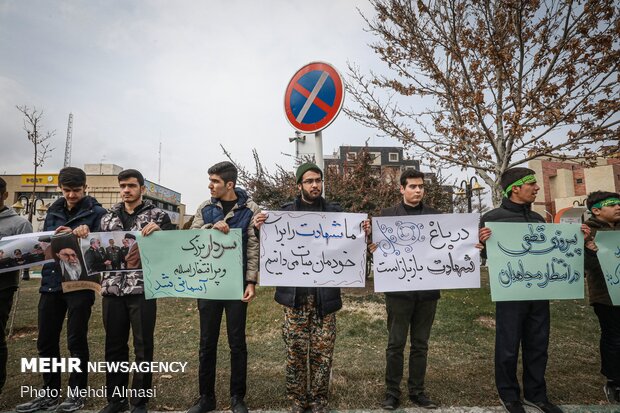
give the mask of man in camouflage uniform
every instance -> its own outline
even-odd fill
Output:
[[[121,269],[121,260],[122,262],[121,250],[115,243],[114,239],[109,239],[109,245],[106,249],[106,253],[108,260],[110,260],[112,270],[117,270]]]
[[[333,287],[306,288],[292,287],[276,287],[275,300],[284,306],[284,315],[283,336],[287,351],[286,380],[287,395],[292,402],[291,413],[301,413],[310,405],[313,413],[327,413],[327,406],[330,374],[336,335],[336,313],[342,306],[340,289]],[[297,169],[296,178],[300,195],[291,203],[284,206],[283,210],[294,211],[310,211],[343,212],[337,204],[327,203],[322,196],[322,187],[323,173],[317,165],[310,163],[304,163]],[[263,212],[256,216],[255,227],[260,228],[267,217]],[[308,389],[308,373],[307,368],[308,358],[310,366],[310,381]]]
[[[134,351],[136,363],[153,361],[154,332],[156,317],[156,300],[146,300],[144,296],[144,284],[142,271],[126,271],[120,272],[106,273],[102,281],[103,322],[106,334],[105,343],[105,362],[120,362],[129,360],[129,350],[128,345],[130,328],[133,334]],[[115,205],[101,218],[101,231],[140,231],[144,237],[158,230],[174,229],[169,217],[165,212],[142,198],[145,188],[143,175],[138,170],[128,169],[119,173],[118,178],[122,202]],[[128,409],[128,399],[113,395],[117,388],[121,394],[126,394],[125,390],[128,386],[129,374],[121,372],[106,372],[106,381],[108,405],[102,409],[100,413],[118,413]],[[137,372],[133,374],[132,390],[149,390],[152,386],[152,374]],[[146,413],[148,397],[138,397],[131,400],[131,413]]]

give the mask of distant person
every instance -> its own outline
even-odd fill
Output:
[[[156,320],[157,299],[146,300],[144,294],[144,281],[142,271],[106,272],[102,280],[102,313],[105,332],[105,362],[129,362],[129,340],[130,330],[133,335],[134,359],[136,363],[149,362],[153,361],[154,344],[154,332]],[[146,190],[142,174],[134,169],[125,169],[117,175],[122,202],[115,204],[101,220],[101,231],[141,231],[142,236],[148,236],[155,231],[173,229],[169,216],[163,211],[148,201],[143,200],[143,194]],[[118,413],[127,410],[131,402],[131,413],[146,413],[149,397],[142,397],[152,386],[152,372],[133,372],[131,392],[129,390],[129,373],[117,371],[106,371],[107,399],[108,403],[99,413]],[[135,266],[127,265],[128,269],[141,267],[138,254]],[[130,401],[123,395],[129,393],[137,394]]]
[[[6,339],[7,323],[12,307],[14,294],[18,287],[19,283],[19,270],[0,274],[0,395],[7,378],[6,368],[8,357],[8,349]],[[25,219],[21,217],[11,208],[5,205],[8,195],[6,181],[0,177],[0,238],[32,232],[32,225]],[[0,267],[8,268],[12,262],[11,258],[5,256],[4,251],[0,250]]]
[[[437,408],[438,404],[429,398],[425,392],[425,377],[427,365],[428,344],[440,294],[439,290],[427,290],[425,291],[402,291],[385,293],[385,300],[387,316],[388,340],[386,351],[386,370],[385,375],[386,395],[381,407],[386,410],[393,410],[399,407],[401,393],[400,386],[403,375],[404,358],[403,354],[409,337],[410,345],[408,360],[408,396],[411,402],[417,406],[429,409]],[[400,177],[400,192],[403,198],[398,204],[382,210],[379,216],[400,216],[440,214],[441,212],[424,204],[423,200],[425,195],[424,173],[411,168],[404,170]],[[365,231],[369,233],[371,228],[369,220],[364,222]],[[373,243],[368,247],[372,254],[378,247]]]
[[[200,317],[199,384],[200,398],[194,406],[189,409],[187,413],[205,413],[216,409],[215,389],[216,379],[217,345],[220,334],[220,324],[225,311],[228,342],[230,353],[230,404],[233,413],[247,413],[248,409],[245,400],[247,388],[247,355],[246,332],[247,307],[255,295],[255,286],[258,275],[259,244],[252,225],[253,217],[259,210],[258,205],[251,200],[245,190],[237,187],[237,168],[230,162],[216,163],[208,169],[210,197],[200,205],[194,217],[191,229],[215,229],[227,234],[230,229],[240,229],[242,234],[243,261],[241,274],[232,274],[243,280],[244,294],[240,300],[197,299]]]
[[[286,348],[286,393],[292,404],[291,413],[302,413],[310,407],[313,413],[327,413],[329,386],[336,335],[336,312],[342,308],[341,290],[337,287],[276,287],[275,300],[284,307],[283,337]],[[327,202],[323,197],[323,171],[314,163],[304,163],[297,168],[296,177],[298,196],[291,202],[283,206],[284,211],[301,211],[343,212],[339,205]],[[266,213],[258,213],[255,220],[255,227],[260,229],[267,217]]]
[[[62,288],[62,267],[56,262],[43,265],[38,312],[38,332],[37,347],[39,357],[60,359],[60,338],[65,318],[67,318],[67,344],[70,357],[79,358],[82,372],[72,372],[69,376],[68,386],[74,389],[87,391],[88,387],[88,373],[86,367],[89,360],[88,329],[92,306],[95,299],[93,290],[82,290],[63,293]],[[67,167],[60,170],[58,177],[59,185],[62,195],[49,207],[45,220],[44,231],[53,231],[57,234],[62,233],[72,233],[79,237],[84,237],[91,231],[98,231],[100,220],[105,211],[95,198],[86,195],[86,173],[77,167]],[[81,397],[66,397],[62,404],[60,399],[44,395],[17,406],[15,410],[19,413],[27,413],[39,410],[56,410],[62,412],[71,412],[81,409],[86,401]],[[43,373],[43,389],[61,390],[61,372]]]
[[[114,239],[110,238],[108,242],[108,247],[106,247],[106,252],[107,258],[110,262],[111,270],[120,270],[121,268],[122,259],[121,252],[121,248],[115,245]]]
[[[589,194],[585,204],[593,215],[584,223],[591,229],[591,236],[586,239],[584,261],[589,297],[589,302],[598,318],[601,330],[600,343],[601,365],[601,373],[608,379],[603,388],[607,400],[611,403],[620,404],[620,307],[612,303],[602,269],[597,255],[598,249],[594,239],[598,231],[620,231],[620,195],[616,193],[603,191],[596,191]]]

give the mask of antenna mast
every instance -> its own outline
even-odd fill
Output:
[[[73,118],[73,114],[71,113],[70,112],[68,120],[67,133],[65,150],[64,161],[64,167],[70,166],[71,161],[72,141]]]

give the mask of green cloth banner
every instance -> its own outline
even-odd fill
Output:
[[[573,224],[503,223],[493,222],[486,225],[493,233],[486,243],[492,301],[544,300],[549,299],[579,299],[584,297],[584,241],[580,226]]]
[[[597,256],[602,269],[612,303],[616,306],[620,306],[620,231],[597,231],[595,241],[598,248]]]
[[[224,234],[219,230],[157,231],[147,237],[142,237],[139,242],[144,280],[145,295],[146,299],[165,297],[181,297],[236,300],[242,298],[243,292],[242,239],[241,230],[232,228],[228,234]]]

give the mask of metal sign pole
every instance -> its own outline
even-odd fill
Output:
[[[315,133],[315,160],[318,167],[322,170],[324,170],[323,146],[322,143],[322,131],[319,131]]]

